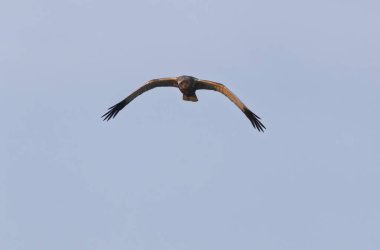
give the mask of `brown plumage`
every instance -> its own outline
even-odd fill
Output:
[[[150,81],[144,85],[120,102],[113,106],[109,108],[109,111],[102,116],[107,121],[116,116],[120,110],[121,110],[128,104],[138,96],[147,91],[157,87],[178,87],[183,94],[183,100],[188,101],[197,102],[198,100],[196,93],[197,90],[211,90],[216,91],[221,93],[231,100],[247,117],[251,122],[254,128],[261,132],[264,132],[265,127],[261,122],[259,117],[247,108],[243,102],[236,96],[226,87],[222,84],[206,80],[200,80],[194,77],[190,76],[182,76],[174,78],[166,78],[154,79]]]

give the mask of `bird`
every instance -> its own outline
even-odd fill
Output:
[[[178,77],[170,77],[154,79],[150,80],[138,89],[121,101],[115,105],[109,108],[108,111],[102,117],[104,121],[108,121],[113,118],[127,105],[137,97],[145,92],[157,87],[176,87],[182,92],[184,101],[197,102],[198,100],[196,93],[196,91],[201,90],[211,90],[216,91],[224,95],[238,107],[246,116],[250,121],[255,129],[262,133],[266,128],[260,120],[261,118],[255,114],[235,95],[225,86],[223,84],[212,81],[207,80],[203,80],[190,76],[183,75]]]

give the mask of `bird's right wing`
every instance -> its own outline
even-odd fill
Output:
[[[106,113],[102,116],[103,120],[107,120],[107,121],[116,116],[120,110],[121,110],[128,104],[137,97],[145,92],[157,87],[178,87],[176,78],[161,78],[159,79],[155,79],[151,80],[137,90],[135,91],[123,100],[115,105],[109,108],[108,112]]]
[[[211,90],[219,92],[224,95],[232,101],[247,117],[251,122],[254,128],[261,132],[264,132],[265,126],[261,123],[260,118],[260,117],[255,114],[250,110],[248,108],[243,102],[226,87],[222,84],[211,81],[205,80],[197,80],[196,85],[197,83],[197,89],[200,89]]]

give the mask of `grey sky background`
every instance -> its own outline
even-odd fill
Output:
[[[185,0],[106,1],[84,0],[42,1],[2,0],[0,7],[0,250],[129,249],[139,250],[248,249],[288,250],[323,249],[380,249],[380,132],[380,32],[380,3],[376,1],[294,1],[239,1]],[[138,98],[108,124],[99,119],[106,110],[149,79],[183,74],[224,83],[261,117],[268,130],[263,134],[258,133],[240,111],[221,94],[206,91],[198,93],[199,103],[183,102],[179,90],[166,88],[152,90]]]

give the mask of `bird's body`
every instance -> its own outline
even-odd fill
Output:
[[[197,102],[198,100],[196,93],[197,90],[213,90],[221,93],[230,99],[247,117],[251,122],[254,127],[258,130],[262,132],[264,131],[265,127],[260,121],[259,122],[260,118],[252,112],[226,87],[222,84],[206,80],[200,80],[194,77],[190,76],[181,76],[173,78],[166,78],[154,79],[148,82],[123,100],[117,104],[111,107],[107,113],[102,116],[105,120],[109,120],[115,117],[121,109],[122,109],[134,99],[138,96],[147,91],[154,88],[159,87],[176,87],[182,92],[183,96],[183,100],[188,101]]]
[[[178,87],[183,94],[183,100],[188,101],[198,102],[198,99],[195,92],[196,92],[196,81],[199,80],[191,76],[181,76],[177,78]]]

